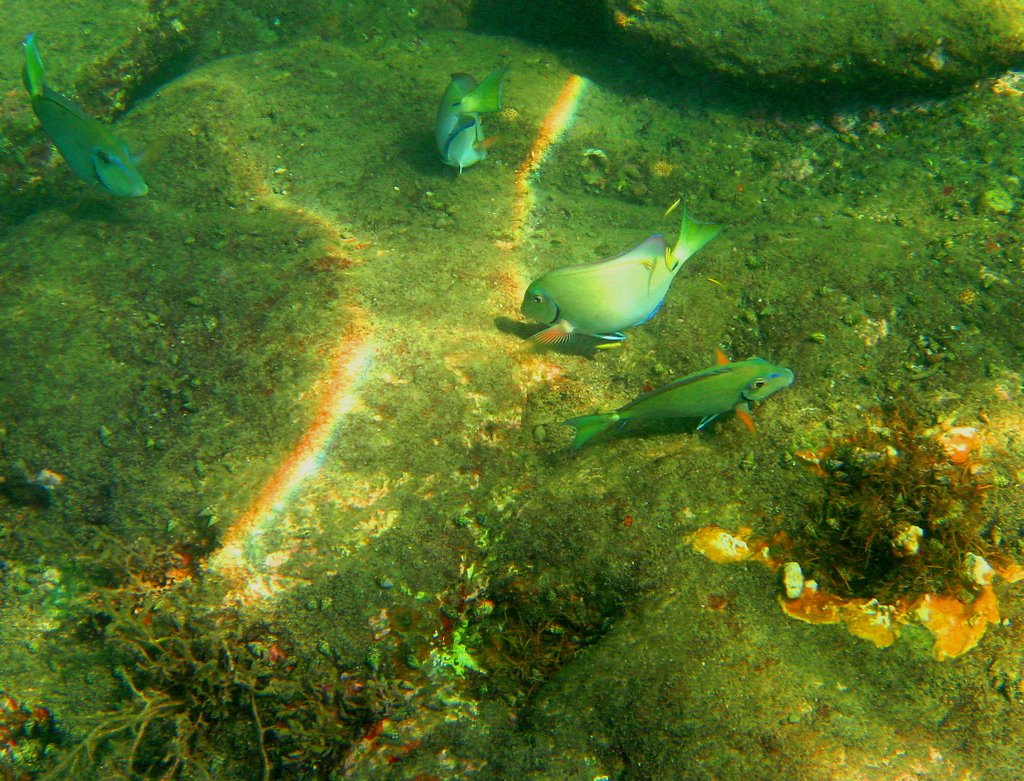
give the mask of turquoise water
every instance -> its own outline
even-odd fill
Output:
[[[295,8],[246,2],[46,8],[11,0],[0,8],[0,322],[0,778],[149,779],[1014,779],[1021,761],[1021,495],[1021,121],[1020,32],[1024,8],[932,2],[908,11],[897,5],[663,3],[314,3]],[[619,255],[657,233],[674,246],[683,212],[723,229],[679,269],[659,311],[613,347],[586,334],[542,350],[529,338],[546,326],[519,313],[526,286],[551,270]],[[76,177],[40,128],[20,75],[25,33],[36,32],[48,84],[139,152],[148,195],[122,199]],[[793,383],[762,399],[744,385],[714,391],[722,414],[698,430],[699,419],[660,416],[613,430],[575,451],[567,419],[616,409],[679,378],[755,355],[794,372]],[[460,171],[443,163],[434,137],[438,104],[453,72],[480,78],[504,64],[502,111],[481,114],[484,158]],[[638,254],[636,273],[660,270],[664,256]],[[749,407],[752,432],[733,408]]]

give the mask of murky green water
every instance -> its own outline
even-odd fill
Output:
[[[193,3],[37,4],[7,0],[0,12],[0,470],[0,779],[652,779],[1017,779],[1022,755],[1022,450],[1021,212],[1024,8],[1015,3],[834,4],[661,2]],[[49,87],[137,153],[148,194],[122,198],[76,176],[42,131],[21,77],[24,36],[34,31]],[[666,409],[574,447],[567,419],[608,411],[700,371]],[[527,285],[554,269],[616,256],[640,245],[608,287],[590,270],[553,292],[559,312],[532,323],[519,312]],[[500,112],[464,112],[436,139],[437,106],[454,72],[480,79],[505,65]],[[655,316],[619,321],[625,341],[588,337],[579,306],[623,311],[668,272],[676,275]],[[757,356],[796,375],[765,398],[722,363]],[[678,269],[672,263],[683,210],[723,229]],[[542,350],[530,337],[549,326],[573,337]],[[462,141],[484,158],[452,157]]]

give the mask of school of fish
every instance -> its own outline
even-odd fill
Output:
[[[683,208],[678,238],[671,247],[659,233],[618,254],[592,262],[557,267],[541,275],[528,286],[520,309],[523,315],[546,326],[529,339],[537,347],[567,346],[578,340],[594,339],[600,347],[616,346],[626,339],[625,331],[649,321],[662,307],[673,281],[686,261],[718,235],[722,226],[693,220]],[[563,422],[574,429],[573,448],[579,448],[598,435],[632,421],[677,418],[699,418],[697,430],[732,410],[753,430],[748,407],[793,383],[794,372],[756,357],[731,363],[720,352],[716,365],[685,376],[646,393],[614,411],[570,418]],[[84,181],[118,197],[144,196],[149,190],[127,145],[105,124],[85,113],[80,107],[45,84],[43,63],[33,33],[24,40],[25,62],[22,76],[34,111],[42,127],[74,173]],[[478,83],[467,73],[453,73],[438,107],[435,120],[435,142],[442,162],[460,173],[484,159],[494,139],[484,135],[481,115],[501,111],[503,81],[508,68],[499,65]]]

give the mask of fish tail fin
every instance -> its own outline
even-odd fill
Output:
[[[502,81],[507,70],[507,66],[498,66],[472,90],[461,98],[458,104],[460,111],[464,113],[488,113],[500,111],[502,100]]]
[[[684,262],[714,238],[722,229],[721,225],[696,221],[689,216],[684,207],[682,220],[678,239],[672,251],[672,257],[680,264]]]
[[[23,79],[25,86],[32,98],[43,96],[44,76],[44,69],[35,40],[35,33],[30,33],[26,38],[23,44],[25,49],[25,64],[23,70]]]
[[[573,449],[579,449],[595,436],[623,422],[617,412],[604,413],[577,417],[566,420],[564,424],[573,427],[575,431],[575,437],[573,443]]]

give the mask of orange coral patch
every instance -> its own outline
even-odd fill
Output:
[[[811,624],[829,624],[842,623],[851,634],[870,641],[879,648],[889,647],[895,641],[897,634],[894,624],[895,610],[891,606],[883,605],[874,599],[861,599],[845,600],[835,595],[806,588],[799,598],[793,600],[779,599],[785,613],[794,618]]]
[[[995,567],[996,571],[1002,579],[1009,583],[1013,583],[1018,581],[1024,579],[1024,568],[1014,562],[1003,567]]]
[[[806,587],[800,597],[792,600],[780,599],[783,610],[792,617],[805,622],[815,624],[831,624],[840,622],[840,610],[845,602],[837,596]]]
[[[740,537],[732,534],[718,526],[710,525],[698,529],[686,539],[695,549],[716,563],[727,563],[743,561],[749,559],[754,552],[748,543]]]
[[[918,621],[932,632],[934,638],[933,653],[937,661],[957,657],[974,648],[985,633],[988,624],[999,622],[998,604],[994,591],[990,586],[985,586],[972,602],[966,604],[955,596],[925,594],[915,603],[914,612]]]
[[[849,632],[855,636],[869,641],[879,648],[884,648],[893,644],[897,636],[896,629],[893,622],[897,612],[892,606],[880,604],[876,599],[854,599],[841,608],[842,620]]]
[[[936,439],[945,450],[951,462],[958,465],[966,464],[972,452],[980,446],[980,435],[977,429],[973,427],[960,426],[946,429],[939,434]]]

